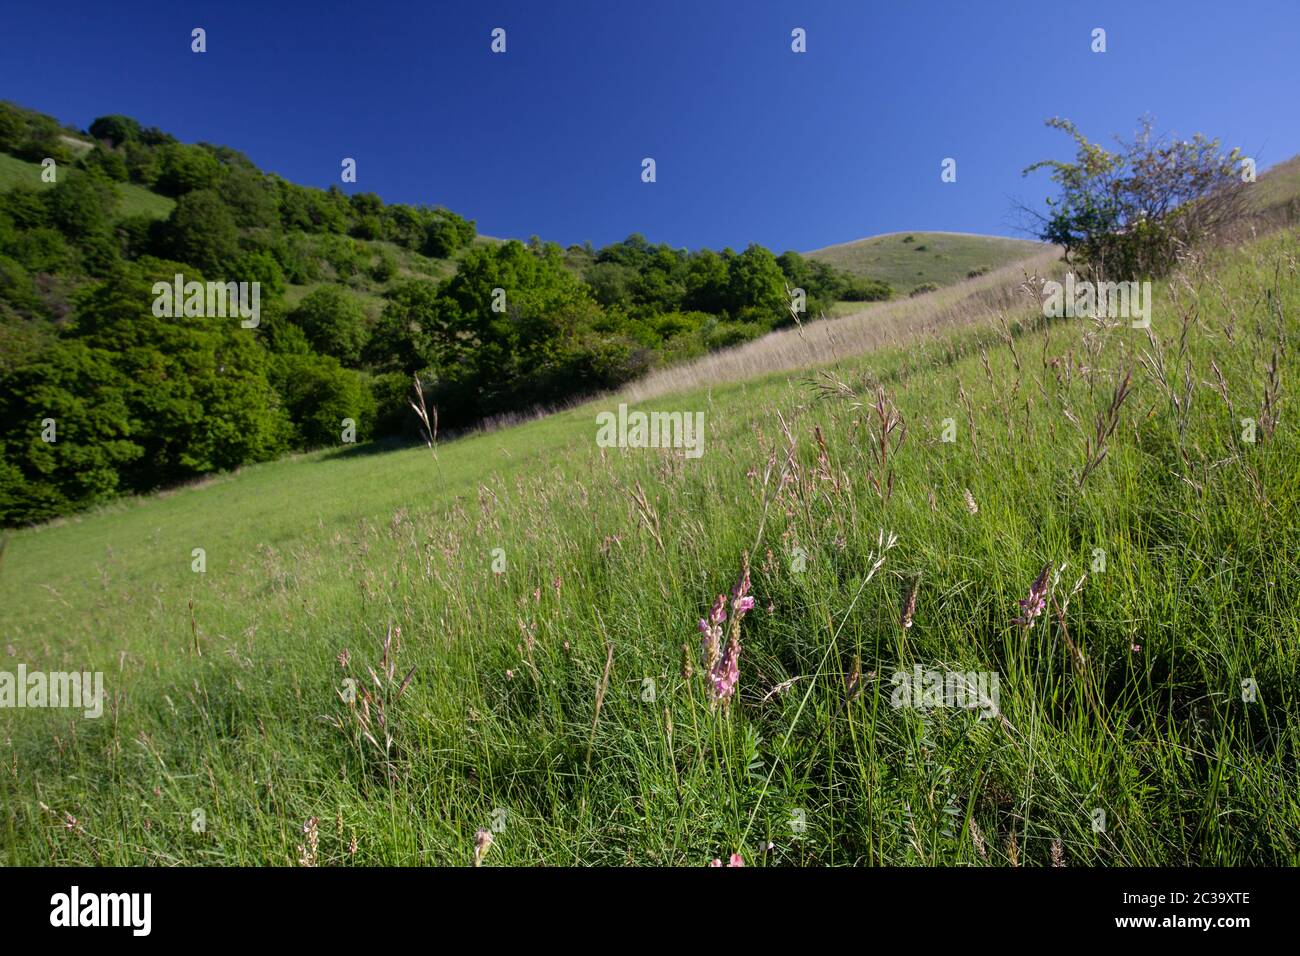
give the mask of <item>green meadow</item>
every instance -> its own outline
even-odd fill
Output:
[[[1119,319],[1045,319],[1031,293],[1002,322],[933,335],[913,345],[660,397],[636,409],[704,413],[704,450],[597,447],[596,414],[617,408],[619,397],[427,447],[353,446],[305,454],[9,534],[0,560],[0,670],[103,671],[107,698],[99,720],[70,709],[0,709],[0,858],[12,864],[470,865],[478,831],[492,833],[482,865],[702,865],[738,852],[748,865],[1295,865],[1299,863],[1300,457],[1290,403],[1300,302],[1294,229],[1194,258],[1156,290],[1149,331]],[[740,621],[736,696],[716,700],[701,652],[700,618],[735,585],[747,558],[756,605]],[[897,673],[995,676],[979,706],[899,698]]]
[[[154,219],[167,219],[175,205],[175,201],[141,186],[130,183],[120,183],[115,185],[118,191],[117,219],[144,214]],[[47,188],[55,184],[41,180],[42,167],[37,164],[0,152],[0,193],[18,186],[33,186],[37,188]]]
[[[881,235],[827,247],[806,254],[809,258],[821,261],[854,274],[884,280],[904,294],[924,286],[948,286],[968,278],[972,273],[982,274],[1031,257],[1045,248],[1042,243],[1012,238],[948,232],[913,232]]]

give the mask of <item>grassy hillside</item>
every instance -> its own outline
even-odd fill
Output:
[[[176,203],[171,198],[160,195],[138,185],[129,183],[117,183],[119,193],[118,216],[123,217],[145,214],[157,219],[167,219]],[[0,153],[0,193],[16,185],[25,184],[45,188],[54,184],[41,181],[42,167],[38,164],[25,161],[5,153]]]
[[[1294,232],[1220,255],[1158,291],[1151,333],[1077,319],[1044,324],[1033,306],[1018,307],[1006,332],[970,327],[840,363],[825,376],[775,374],[662,397],[642,407],[704,413],[704,455],[596,447],[594,415],[617,399],[438,447],[315,453],[11,535],[0,568],[0,644],[5,668],[104,670],[109,701],[99,721],[58,710],[0,710],[0,845],[11,863],[467,864],[478,828],[495,831],[487,864],[701,864],[737,851],[751,864],[1300,864],[1300,796],[1294,787],[1300,731],[1298,444],[1280,382],[1293,381],[1300,297]],[[735,581],[748,551],[756,606],[742,621],[738,695],[729,708],[710,705],[696,624]],[[999,675],[998,715],[892,706],[894,673],[915,667]],[[1046,563],[1049,607],[1028,626],[1013,623]],[[1256,442],[1242,441],[1242,417],[1259,419]],[[1131,372],[1112,433],[1108,412]],[[206,571],[192,571],[194,548],[206,550]]]
[[[1258,180],[1250,192],[1255,210],[1265,211],[1281,207],[1300,199],[1300,155],[1271,167],[1259,176]]]
[[[318,259],[323,280],[307,284],[287,284],[285,302],[291,308],[297,306],[312,291],[331,284],[344,284],[359,299],[372,320],[383,310],[385,294],[404,282],[414,279],[439,281],[455,274],[459,261],[467,250],[460,250],[454,258],[445,259],[431,258],[393,242],[352,239],[358,251],[357,262],[373,263],[379,255],[390,256],[396,267],[391,277],[381,281],[368,271],[361,269],[351,275],[340,275],[329,261],[328,243],[317,237],[304,237],[303,241]]]
[[[889,234],[826,247],[806,254],[810,258],[821,260],[855,274],[886,281],[904,294],[926,284],[945,286],[966,279],[971,272],[978,270],[989,271],[1042,252],[1044,247],[1040,243],[990,236],[940,232],[913,232]]]

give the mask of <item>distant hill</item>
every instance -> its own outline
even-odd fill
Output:
[[[825,247],[805,254],[809,258],[825,262],[857,275],[886,281],[904,295],[921,285],[932,284],[942,287],[964,280],[974,271],[988,271],[1042,253],[1045,247],[1038,242],[975,234],[918,231],[906,233],[892,233]]]
[[[1289,203],[1300,199],[1300,154],[1275,165],[1259,175],[1258,180],[1251,192],[1256,211],[1265,212],[1285,206]]]
[[[128,183],[117,183],[120,196],[118,218],[144,214],[156,219],[166,219],[175,205],[175,201],[136,184]],[[42,180],[40,164],[26,161],[0,151],[0,193],[20,184],[46,188],[54,184]]]

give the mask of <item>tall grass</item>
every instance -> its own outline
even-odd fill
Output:
[[[1052,246],[1046,251],[971,279],[917,297],[870,304],[851,314],[790,327],[740,346],[655,371],[625,388],[623,394],[636,401],[720,382],[740,380],[779,371],[802,370],[888,348],[902,347],[955,330],[988,324],[1000,313],[1025,305],[1019,290],[1029,275],[1045,277],[1064,272],[1058,260],[1061,251]]]
[[[0,668],[104,669],[111,698],[98,722],[59,710],[0,711],[0,839],[10,862],[136,864],[472,864],[541,864],[704,864],[738,851],[748,864],[1145,865],[1300,863],[1299,687],[1300,487],[1289,393],[1300,296],[1296,233],[1287,232],[1195,261],[1158,289],[1150,334],[1121,323],[1044,319],[1032,306],[991,291],[987,314],[970,308],[971,290],[1008,286],[990,274],[969,287],[874,310],[847,324],[817,323],[627,393],[645,408],[705,411],[705,454],[596,447],[594,415],[618,399],[425,449],[369,454],[318,453],[14,535],[0,571]],[[710,698],[697,623],[734,583],[747,553],[756,605],[741,622],[738,693],[726,708]],[[892,706],[892,674],[915,667],[999,675],[997,714]],[[192,548],[206,548],[207,573],[191,572]],[[1271,422],[1243,442],[1242,417]]]

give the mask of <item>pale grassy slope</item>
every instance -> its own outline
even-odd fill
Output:
[[[887,234],[830,246],[807,253],[807,257],[826,262],[857,275],[886,281],[903,295],[928,282],[943,287],[964,280],[974,270],[990,271],[1040,253],[1045,247],[1040,243],[1003,237],[947,232],[912,232]]]
[[[657,370],[627,387],[623,393],[635,400],[781,371],[792,371],[870,353],[883,348],[907,345],[965,327],[992,326],[998,315],[1025,304],[1020,288],[1028,275],[1051,276],[1063,270],[1056,247],[1038,247],[1035,256],[1020,259],[993,272],[921,295],[879,303],[860,303],[853,313],[780,330],[749,343],[701,357],[693,361]]]
[[[119,183],[117,187],[119,192],[118,217],[146,214],[157,219],[165,219],[176,204],[173,200],[135,184]],[[5,153],[0,153],[0,191],[5,191],[17,185],[27,185],[39,188],[45,188],[54,185],[41,179],[42,168],[39,164],[25,161]]]

